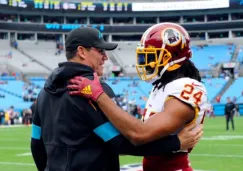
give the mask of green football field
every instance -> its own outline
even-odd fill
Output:
[[[243,171],[243,117],[236,117],[235,120],[236,130],[225,132],[225,120],[222,116],[217,118],[209,119],[205,119],[204,136],[201,141],[193,151],[190,156],[191,161],[193,166],[196,170],[219,171]],[[23,127],[15,128],[11,127],[5,128],[0,127],[0,171],[34,171],[36,170],[31,157],[29,148],[30,144],[30,137],[31,127]],[[142,158],[129,156],[121,156],[121,165],[137,163],[141,163]]]

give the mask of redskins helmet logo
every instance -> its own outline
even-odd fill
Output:
[[[162,34],[162,38],[163,36],[164,43],[166,43],[166,45],[170,46],[174,46],[178,45],[181,41],[181,33],[177,30],[173,28],[169,28],[165,30],[164,30]]]

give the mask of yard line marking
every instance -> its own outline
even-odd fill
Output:
[[[121,166],[120,167],[120,171],[142,171],[142,164],[141,163],[138,163],[134,164],[129,164]],[[194,171],[215,171],[217,170],[203,170],[199,169],[201,170],[196,169],[196,170],[194,168]]]
[[[0,165],[10,165],[23,166],[36,166],[32,163],[27,163],[13,162],[0,162]]]
[[[208,141],[213,140],[228,140],[239,139],[243,139],[243,136],[241,135],[218,135],[216,136],[210,136],[202,137],[201,141],[202,140],[210,140]]]
[[[0,162],[0,165],[9,165],[24,166],[36,166],[32,163],[26,163],[12,162]],[[211,170],[194,170],[197,171],[213,171]],[[121,168],[121,171],[123,167],[125,169],[123,165]],[[126,165],[125,167],[129,166],[130,165]]]
[[[243,158],[243,155],[231,155],[217,154],[189,154],[192,156],[209,157],[213,157],[228,158]]]
[[[243,135],[240,133],[243,133],[243,131],[239,132],[238,130],[237,132],[233,131],[230,130],[229,132],[223,131],[210,130],[206,130],[204,131],[208,134],[216,135],[220,135],[226,133],[228,133],[228,135],[234,135],[235,133]]]
[[[30,142],[30,139],[19,139],[15,138],[17,139],[0,139],[0,142]]]
[[[1,145],[0,150],[30,150],[30,148],[18,147],[6,147],[2,146]]]
[[[1,124],[0,129],[3,128],[14,128],[25,127],[29,127],[25,125],[2,125]]]
[[[243,147],[243,144],[209,144],[211,143],[203,144],[202,143],[199,145],[213,146],[223,146],[236,147]]]
[[[31,156],[31,153],[29,152],[25,152],[27,153],[18,154],[15,156]]]

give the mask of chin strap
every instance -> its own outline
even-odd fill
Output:
[[[174,65],[175,64],[179,63],[187,59],[187,57],[183,57],[183,58],[178,59],[170,62],[166,64],[162,70],[161,69],[160,76],[155,76],[155,77],[151,79],[146,81],[148,83],[153,83],[157,80],[160,79],[165,72],[169,67]]]
[[[152,84],[161,77],[158,76],[153,77],[152,79],[148,80],[146,80],[146,82]]]
[[[170,62],[165,65],[165,67],[161,70],[160,75],[158,79],[160,79],[164,73],[169,67],[174,65],[175,64],[179,63],[187,59],[187,57],[183,57],[183,58],[178,59]]]

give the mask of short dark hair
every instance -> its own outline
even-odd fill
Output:
[[[164,88],[166,84],[167,84],[177,79],[185,77],[190,77],[188,78],[194,79],[200,82],[201,82],[201,77],[199,71],[195,66],[194,63],[189,60],[186,60],[181,66],[181,67],[176,70],[172,71],[166,71],[160,79],[155,81],[153,84],[155,87],[153,88],[157,88],[159,89],[163,87]],[[163,68],[162,66],[159,70],[159,74]]]
[[[74,57],[76,56],[77,50],[73,50],[75,51],[66,51],[66,58],[68,61]]]
[[[70,60],[76,56],[77,50],[72,50],[74,51],[66,51],[66,59],[69,60]],[[91,47],[84,47],[86,50],[90,51]]]

